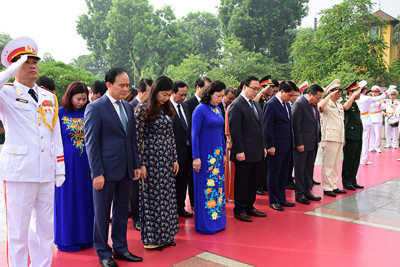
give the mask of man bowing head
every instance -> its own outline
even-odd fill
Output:
[[[132,180],[139,179],[140,167],[137,144],[135,120],[133,110],[129,103],[123,100],[129,92],[129,76],[123,68],[112,68],[106,72],[105,80],[108,90],[104,96],[87,106],[85,114],[85,139],[89,163],[92,173],[94,191],[93,195],[94,213],[94,232],[93,243],[101,265],[106,266],[118,266],[113,259],[129,261],[142,261],[143,259],[132,254],[128,250],[126,234],[127,230],[129,196]],[[109,218],[112,199],[114,203],[112,219],[112,231],[111,236],[113,249],[107,244],[108,238]]]

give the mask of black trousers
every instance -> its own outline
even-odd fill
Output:
[[[285,193],[289,168],[291,153],[291,149],[286,152],[282,153],[275,153],[275,155],[268,155],[267,159],[268,161],[268,165],[267,180],[269,200],[270,204],[275,203],[282,203],[286,201],[286,195]]]
[[[234,201],[235,205],[234,210],[234,214],[246,213],[251,211],[255,208],[253,205],[256,199],[256,193],[259,182],[262,169],[262,161],[257,162],[253,163],[241,162],[234,162],[235,166],[234,194]]]
[[[124,178],[118,181],[105,181],[103,189],[99,190],[93,189],[94,219],[94,225],[93,244],[98,256],[102,260],[111,257],[113,251],[118,254],[122,254],[128,251],[127,238],[127,226],[129,202],[129,193],[132,182],[127,173]],[[112,228],[111,232],[112,248],[108,245],[108,238],[111,203],[113,200]]]
[[[138,222],[140,221],[139,204],[139,182],[138,180],[134,180],[132,183],[130,190],[129,207],[129,216],[134,222]]]
[[[356,177],[358,172],[362,148],[362,140],[352,140],[346,139],[345,147],[344,145],[343,150],[343,154],[342,177],[342,182],[343,186],[349,185],[357,183]]]
[[[295,149],[293,150],[295,171],[295,182],[296,180],[295,189],[295,197],[298,198],[306,196],[304,195],[309,195],[312,188],[313,175],[314,171],[315,156],[317,152],[317,145],[316,148],[310,151],[306,151],[300,152]]]
[[[176,176],[176,191],[177,203],[178,211],[180,210],[184,210],[185,206],[186,192],[187,192],[189,177],[191,173],[192,167],[192,161],[191,157],[188,157],[183,165],[179,165],[179,170],[177,175]]]

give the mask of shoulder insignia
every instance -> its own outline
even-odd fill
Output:
[[[41,88],[53,94],[55,94],[55,92],[50,90],[43,86],[38,86]]]
[[[14,84],[12,83],[7,83],[4,85],[14,86]]]

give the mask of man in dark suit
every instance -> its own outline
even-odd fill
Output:
[[[278,93],[264,105],[264,123],[265,131],[268,147],[268,154],[267,162],[268,166],[267,175],[267,183],[270,207],[276,210],[282,211],[285,209],[281,206],[292,207],[296,204],[287,202],[285,192],[292,149],[292,118],[290,105],[288,103],[289,99],[294,96],[295,92],[299,90],[296,85],[290,81],[284,81],[280,83]]]
[[[200,104],[200,100],[203,92],[204,90],[208,85],[211,81],[209,78],[205,77],[201,77],[196,80],[195,84],[196,92],[193,96],[183,102],[182,106],[188,106],[191,114],[193,114],[194,109]],[[194,193],[193,176],[192,169],[189,178],[189,197],[191,205],[191,207],[194,211]]]
[[[323,97],[324,90],[318,85],[313,85],[309,88],[308,93],[299,98],[292,106],[293,123],[294,145],[293,155],[295,171],[295,178],[296,182],[295,187],[295,197],[296,201],[305,204],[309,204],[310,200],[315,201],[321,200],[321,197],[316,197],[311,193],[314,169],[314,164],[318,148],[318,144],[321,140],[320,119],[317,104]]]
[[[182,105],[186,98],[188,89],[186,84],[182,81],[173,82],[173,92],[170,99],[175,111],[175,115],[173,118],[173,129],[178,157],[179,171],[176,177],[176,191],[178,211],[178,215],[184,217],[193,217],[193,213],[187,212],[185,209],[185,203],[186,195],[190,173],[192,169],[192,150],[190,141],[191,137],[190,129],[191,129],[191,114],[188,105]]]
[[[225,120],[225,115],[227,107],[230,105],[235,98],[235,96],[234,89],[231,87],[227,87],[225,90],[225,94],[221,102],[218,106],[220,107],[222,114],[222,115]]]
[[[133,180],[130,192],[129,209],[129,216],[132,220],[134,229],[141,231],[141,226],[139,208],[139,180]],[[139,83],[138,88],[138,94],[130,103],[135,111],[138,105],[146,100],[150,91],[152,83],[153,83],[152,79],[148,78],[142,78]]]
[[[256,198],[256,193],[262,169],[262,161],[267,154],[263,126],[263,116],[261,108],[259,104],[253,100],[259,91],[259,82],[257,78],[252,76],[247,76],[241,83],[243,87],[241,94],[233,101],[229,108],[228,117],[229,125],[232,141],[232,160],[235,164],[234,197],[235,204],[234,211],[234,217],[239,220],[251,222],[252,218],[248,216],[267,217],[266,213],[260,212],[253,206]]]
[[[113,259],[129,261],[142,261],[143,259],[132,254],[128,250],[126,234],[127,230],[129,195],[132,179],[138,180],[140,172],[140,165],[138,153],[135,120],[132,106],[124,100],[129,90],[129,77],[125,70],[118,68],[112,68],[106,73],[105,80],[108,90],[106,94],[98,100],[88,105],[85,112],[85,139],[88,158],[93,180],[94,230],[93,244],[102,266],[118,266]],[[113,249],[107,244],[108,238],[109,220],[111,201],[113,201],[112,230],[111,237],[113,244]]]

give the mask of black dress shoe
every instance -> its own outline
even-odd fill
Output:
[[[351,185],[346,185],[343,187],[349,190],[355,191],[355,187],[354,186],[350,184]]]
[[[261,190],[257,190],[256,194],[257,193],[259,195],[265,195],[265,193]],[[253,190],[253,192],[254,192],[254,191]]]
[[[138,262],[143,261],[143,258],[139,257],[134,255],[128,251],[122,254],[113,254],[113,258],[117,260],[122,260],[132,262]]]
[[[281,206],[290,207],[294,207],[295,205],[295,203],[290,203],[287,201],[283,202],[280,203]]]
[[[299,197],[301,198],[296,198],[295,200],[300,203],[305,204],[310,204],[310,201],[305,197]]]
[[[166,245],[167,246],[176,246],[176,243],[172,242]]]
[[[178,213],[178,215],[182,217],[186,217],[188,218],[193,217],[193,213],[188,212],[185,210],[179,210]]]
[[[118,266],[112,257],[108,258],[103,260],[99,259],[100,264],[104,267],[118,267]]]
[[[344,194],[348,192],[344,190],[340,190],[339,188],[337,188],[333,190],[334,193],[339,194]]]
[[[153,248],[148,248],[152,250],[163,251],[163,246],[158,246]]]
[[[277,203],[273,203],[269,205],[271,206],[270,207],[274,209],[275,210],[280,211],[284,211],[284,208],[280,205],[282,204]]]
[[[245,213],[242,213],[238,214],[234,214],[234,218],[235,218],[242,221],[248,222],[252,222],[252,218],[250,217]]]
[[[307,195],[305,195],[305,198],[308,200],[316,201],[320,201],[322,198],[321,197],[317,197],[311,194]]]
[[[137,230],[137,231],[141,231],[141,225],[140,221],[136,222],[133,222],[133,228]]]
[[[320,185],[322,183],[315,181],[313,178],[312,184],[316,185]]]
[[[267,217],[267,214],[263,212],[261,212],[256,209],[254,209],[254,210],[250,212],[246,212],[246,214],[250,216],[261,217]]]
[[[336,194],[332,191],[324,191],[324,194],[332,197],[336,197]]]
[[[354,188],[361,189],[365,188],[363,187],[365,186],[360,185],[356,183],[357,184],[353,184]]]
[[[293,185],[289,184],[287,184],[286,187],[286,189],[290,190],[294,190],[295,188]]]

